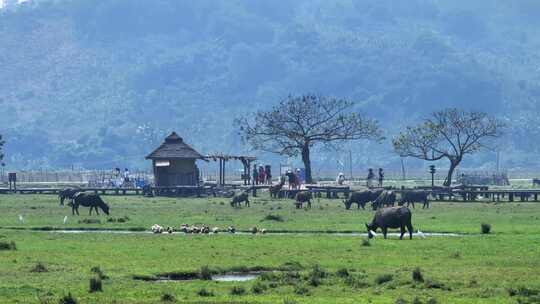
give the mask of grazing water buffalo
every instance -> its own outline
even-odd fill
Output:
[[[250,203],[248,198],[248,194],[247,192],[243,192],[233,196],[231,203],[230,203],[232,207],[240,207],[242,202],[245,202],[245,206],[249,207],[250,205]]]
[[[307,202],[308,206],[308,208],[311,208],[311,202],[312,196],[310,192],[302,191],[303,192],[298,192],[295,199],[296,199],[295,204],[297,209],[301,209],[303,205],[303,204]]]
[[[71,203],[73,200],[73,199],[77,193],[81,191],[81,188],[75,187],[69,187],[59,191],[58,195],[60,200],[60,206],[64,206],[64,202],[67,198]]]
[[[398,205],[402,206],[406,203],[408,208],[411,203],[413,207],[414,209],[415,207],[415,202],[423,203],[423,205],[422,209],[426,208],[430,208],[429,207],[428,193],[425,191],[406,191],[401,193],[401,198],[398,204]]]
[[[278,198],[279,194],[283,187],[285,183],[285,179],[286,178],[282,177],[279,184],[270,186],[269,189],[270,194],[271,198]]]
[[[411,240],[412,238],[413,230],[412,221],[411,223],[412,215],[410,209],[406,207],[402,206],[400,207],[396,207],[384,208],[377,211],[371,223],[366,225],[367,230],[369,238],[373,237],[372,231],[374,232],[380,227],[386,240],[387,236],[387,232],[388,228],[400,228],[401,234],[399,239],[402,239],[405,232],[405,226],[409,233]]]
[[[93,208],[99,216],[98,206],[105,214],[109,215],[109,207],[101,198],[98,194],[90,193],[80,192],[75,195],[72,203],[69,204],[72,206],[72,214],[76,214],[79,215],[78,208],[79,206],[90,207],[90,216],[92,213]]]
[[[367,203],[372,201],[373,192],[371,191],[363,191],[361,192],[355,192],[351,193],[349,198],[345,200],[343,200],[343,202],[347,210],[349,210],[350,209],[352,204],[357,204],[357,208],[360,209],[360,208],[365,209],[365,206]]]
[[[373,202],[372,206],[374,211],[375,210],[376,210],[383,207],[387,207],[394,206],[397,198],[396,193],[393,191],[383,191]]]

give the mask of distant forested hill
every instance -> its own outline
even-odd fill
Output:
[[[294,1],[252,0],[205,0],[189,1],[167,0],[43,0],[11,5],[0,10],[0,132],[6,139],[6,164],[19,168],[83,166],[89,168],[106,168],[120,163],[131,166],[144,166],[143,157],[171,130],[176,130],[191,144],[204,153],[220,151],[233,153],[246,151],[236,135],[232,122],[235,117],[256,109],[269,107],[288,95],[311,92],[357,100],[358,109],[378,119],[390,137],[407,124],[413,123],[432,110],[452,106],[484,110],[502,117],[510,123],[509,137],[499,148],[504,152],[504,166],[537,166],[540,135],[538,114],[540,107],[540,2],[535,0],[506,1],[368,0],[298,0]],[[355,166],[373,165],[398,166],[400,160],[391,153],[390,144],[367,144],[360,141],[342,149],[353,151]],[[321,151],[315,158],[315,163],[332,167],[343,154]],[[494,154],[484,153],[468,164],[489,166]]]

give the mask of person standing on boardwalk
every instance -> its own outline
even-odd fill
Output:
[[[378,175],[378,185],[379,187],[383,187],[384,176],[384,172],[382,168],[379,168]]]
[[[260,166],[259,167],[258,177],[259,179],[259,184],[263,185],[264,183],[265,185],[265,177],[266,179],[264,167],[262,165]]]
[[[269,165],[265,165],[265,170],[266,184],[272,185],[272,181],[271,166]]]
[[[368,171],[367,182],[367,186],[368,188],[372,188],[373,184],[373,180],[375,176],[372,168],[369,168]]]
[[[340,172],[337,177],[336,179],[336,183],[341,186],[342,185],[344,184],[345,180],[345,178],[344,173]]]
[[[253,185],[257,185],[259,184],[258,173],[257,165],[256,164],[253,166],[252,179],[253,177],[252,182]]]

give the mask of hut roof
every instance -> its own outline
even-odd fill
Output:
[[[201,154],[185,143],[182,138],[178,136],[176,132],[172,132],[159,147],[147,156],[146,155],[146,159],[163,159],[186,158],[191,158],[200,159],[204,157]]]

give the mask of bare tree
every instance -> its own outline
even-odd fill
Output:
[[[402,157],[412,157],[430,161],[436,161],[445,158],[450,161],[450,167],[444,185],[450,187],[452,179],[453,172],[467,154],[473,154],[486,147],[486,142],[491,139],[500,137],[505,126],[503,122],[482,112],[468,112],[453,108],[433,113],[431,116],[418,126],[410,127],[393,139],[394,150]]]
[[[349,140],[367,139],[382,140],[381,131],[378,126],[377,122],[358,113],[350,112],[354,104],[350,101],[313,95],[306,95],[302,96],[290,96],[268,111],[257,111],[252,118],[242,118],[235,121],[244,142],[250,144],[254,149],[276,153],[293,157],[301,155],[306,171],[306,183],[313,183],[310,153],[313,146],[319,143],[329,145]]]

